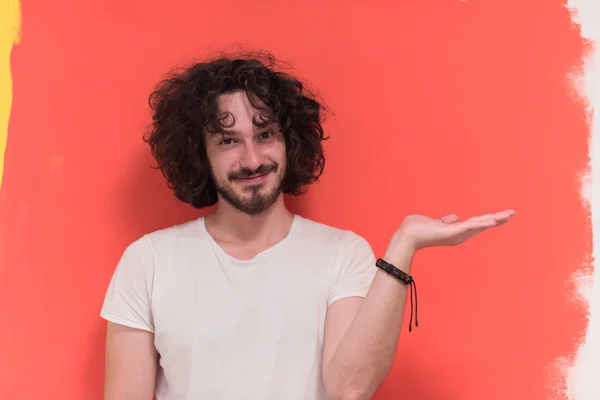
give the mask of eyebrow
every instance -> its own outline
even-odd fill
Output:
[[[210,132],[210,136],[212,137],[218,135],[226,135],[235,136],[240,134],[237,131],[233,130],[229,130],[221,128],[221,129],[214,131]]]
[[[235,130],[231,129],[219,128],[218,130],[210,132],[210,136],[212,137],[216,135],[223,135],[238,136],[239,132]],[[272,125],[275,123],[273,122],[267,124],[263,126],[254,125],[258,130],[262,130],[267,129]]]

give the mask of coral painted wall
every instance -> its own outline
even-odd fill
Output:
[[[125,246],[145,232],[196,217],[198,213],[174,199],[159,172],[148,168],[152,161],[141,136],[148,121],[147,94],[169,68],[238,44],[269,50],[279,59],[292,63],[294,72],[318,90],[334,113],[324,125],[330,137],[325,175],[303,198],[289,200],[292,208],[310,218],[359,232],[381,255],[392,232],[409,212],[438,216],[453,212],[463,217],[512,207],[519,213],[511,223],[456,248],[427,250],[416,257],[415,277],[419,286],[419,329],[402,333],[396,363],[376,399],[528,399],[568,399],[567,371],[586,332],[589,310],[576,296],[575,272],[592,270],[592,227],[589,208],[581,195],[581,176],[588,172],[590,123],[588,102],[573,86],[573,74],[578,77],[590,47],[563,1],[375,1],[289,2],[208,1],[22,0],[22,25],[16,11],[3,20],[7,32],[20,32],[4,39],[1,50],[0,150],[6,145],[0,204],[0,399],[102,399],[105,324],[98,315],[108,281]],[[18,2],[4,0],[15,10],[19,10]]]

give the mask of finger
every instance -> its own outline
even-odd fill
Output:
[[[470,221],[470,225],[469,225],[465,234],[470,237],[476,235],[485,230],[502,225],[506,224],[509,220],[498,220],[491,218],[487,219],[484,219],[476,221]]]
[[[502,213],[504,214],[497,215],[495,216],[496,226],[506,224],[512,216],[513,215]]]
[[[500,212],[495,214],[495,218],[498,220],[507,220],[514,216],[516,213],[513,211],[515,210],[505,210],[507,211]]]
[[[469,238],[475,236],[484,231],[490,228],[502,225],[508,222],[507,220],[498,221],[492,216],[484,219],[485,215],[480,217],[475,217],[469,220],[451,225],[452,231],[450,234],[458,243],[462,243]]]
[[[466,230],[469,231],[477,231],[477,233],[486,229],[496,226],[497,222],[492,218],[487,217],[489,218],[484,218],[471,221],[466,221]]]
[[[510,209],[506,210],[490,214],[487,215],[490,215],[497,219],[506,219],[512,217],[514,214],[515,216],[515,211]]]
[[[486,229],[507,223],[509,218],[515,214],[514,210],[507,210],[492,214],[486,214],[469,218],[469,219],[460,223],[452,223],[452,229],[451,236],[460,236],[465,235],[469,237],[477,234]],[[442,217],[441,221],[443,222],[454,214],[448,216]]]
[[[465,221],[468,221],[466,222],[476,221],[480,221],[485,220],[494,219],[494,215],[492,214],[487,214],[483,215],[472,217]]]
[[[498,222],[502,221],[507,220],[515,214],[514,210],[504,210],[506,211],[499,212],[492,214],[487,214],[473,217],[466,221],[480,221],[489,219],[493,219]]]
[[[484,220],[473,220],[473,219],[454,224],[449,226],[448,228],[451,229],[450,234],[452,236],[471,236],[484,230],[492,227],[496,225],[496,220],[489,218]]]

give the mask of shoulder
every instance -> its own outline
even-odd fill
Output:
[[[340,252],[348,252],[356,251],[356,249],[365,248],[370,249],[370,245],[366,238],[352,230],[337,227],[320,222],[315,221],[305,217],[301,217],[302,230],[304,237],[313,242],[323,243],[333,247],[337,247]]]
[[[147,233],[137,240],[146,242],[154,251],[160,251],[183,242],[187,242],[200,239],[204,236],[202,234],[203,220],[203,216],[199,218],[182,223],[173,225]]]
[[[198,234],[202,232],[200,224],[204,221],[200,218],[178,224],[169,226],[164,228],[149,232],[131,241],[127,244],[123,253],[121,262],[128,261],[140,261],[146,264],[153,262],[159,254],[169,251],[183,242],[191,241],[193,239],[198,239],[202,236]]]

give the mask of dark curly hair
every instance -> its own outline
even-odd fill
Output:
[[[259,121],[254,121],[255,125],[265,125],[275,122],[279,124],[285,139],[287,157],[286,172],[282,182],[282,193],[299,195],[305,192],[308,186],[318,180],[323,171],[325,162],[322,141],[326,139],[322,126],[325,108],[305,85],[292,76],[276,69],[276,61],[272,54],[248,53],[242,56],[222,55],[216,58],[194,64],[178,72],[173,72],[158,84],[149,97],[149,103],[153,113],[151,126],[144,141],[150,145],[152,154],[157,162],[156,168],[160,169],[177,198],[197,208],[206,207],[217,203],[217,191],[207,156],[203,132],[219,132],[226,118],[218,112],[218,96],[240,90],[245,91],[254,107],[262,111]]]

